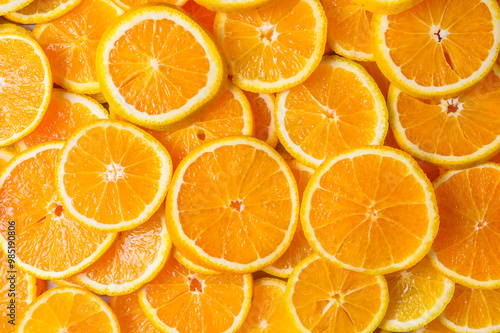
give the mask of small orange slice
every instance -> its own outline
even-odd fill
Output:
[[[295,268],[287,284],[285,300],[293,320],[301,332],[321,333],[320,332],[342,333],[373,332],[383,318],[389,302],[387,284],[383,276],[371,276],[340,268],[315,253],[303,261]]]
[[[112,0],[113,2],[125,11],[131,8],[139,6],[144,4],[151,3],[163,3],[175,5],[180,7],[186,3],[186,0],[154,0],[156,1],[148,0]]]
[[[182,7],[185,11],[192,15],[198,23],[199,23],[204,27],[212,34],[213,34],[214,23],[216,12],[210,10],[200,5],[193,0],[188,0]]]
[[[274,148],[278,142],[278,137],[276,131],[274,116],[275,104],[275,98],[273,94],[259,94],[245,91],[244,93],[248,100],[254,117],[255,127],[255,137],[265,142]]]
[[[44,332],[48,333],[63,332],[93,332],[120,333],[120,327],[115,315],[106,303],[97,296],[81,288],[63,287],[50,289],[35,300],[27,309],[24,316],[20,320],[16,329],[16,333],[31,333]]]
[[[140,306],[137,291],[130,294],[110,297],[109,304],[116,316],[120,325],[121,333],[161,333],[147,318]]]
[[[445,326],[437,319],[419,329],[413,331],[410,333],[453,333],[455,332],[451,330]]]
[[[204,275],[193,272],[183,266],[172,257],[171,257],[155,279],[144,286],[139,292],[139,301],[141,307],[150,321],[163,332],[194,333],[234,332],[240,327],[247,315],[251,305],[253,280],[251,274],[241,275],[222,274],[218,275]]]
[[[8,20],[22,24],[30,24],[45,23],[56,19],[62,16],[72,10],[82,2],[82,0],[33,0],[26,6],[14,12],[4,15]]]

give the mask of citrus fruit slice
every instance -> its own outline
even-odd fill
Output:
[[[41,279],[56,279],[68,277],[82,270],[93,263],[109,248],[116,237],[116,234],[110,234],[95,232],[81,225],[70,217],[57,198],[54,180],[54,173],[57,157],[63,145],[62,141],[41,144],[24,151],[13,158],[2,171],[0,175],[0,242],[4,251],[8,254],[12,247],[12,240],[15,244],[16,263],[23,270]]]
[[[336,264],[346,268],[370,274],[386,274],[410,267],[422,260],[429,250],[438,230],[439,224],[435,195],[430,182],[414,160],[407,153],[388,147],[365,147],[350,150],[327,160],[315,171],[305,190],[301,208],[301,219],[305,234],[313,249]]]
[[[17,33],[0,33],[0,141],[0,146],[6,146],[17,141],[34,130],[41,120],[49,104],[52,86],[51,72],[47,58],[38,44],[30,37]]]
[[[410,8],[423,1],[421,0],[352,0],[359,5],[372,12],[383,14],[397,14]]]
[[[11,23],[3,23],[0,19],[0,29],[0,33],[18,33],[28,36],[26,37],[31,37],[31,31],[22,27],[19,25]],[[9,21],[4,21],[7,22]]]
[[[403,149],[422,160],[450,169],[462,169],[488,160],[500,151],[500,111],[495,105],[500,103],[500,67],[496,64],[490,73],[474,87],[452,98],[438,99],[420,99],[411,96],[391,85],[388,96],[388,106],[390,114],[391,127],[394,131],[395,138]]]
[[[0,147],[0,171],[16,154],[16,150],[9,147]]]
[[[451,330],[445,326],[437,319],[435,319],[435,320],[421,328],[413,331],[410,333],[453,333],[455,332]]]
[[[144,6],[126,12],[102,37],[97,54],[98,74],[103,94],[108,102],[113,105],[116,113],[135,124],[154,130],[172,130],[191,122],[201,114],[211,103],[216,101],[219,93],[225,86],[226,67],[214,42],[207,32],[189,15],[173,6],[157,4]]]
[[[377,84],[384,98],[387,98],[388,89],[389,89],[390,82],[384,75],[379,68],[376,62],[372,61],[365,62],[363,61],[356,61],[361,65],[362,65],[365,70],[370,74]]]
[[[143,285],[153,279],[165,263],[169,255],[171,247],[171,242],[165,225],[164,206],[162,205],[149,220],[136,228],[119,233],[117,239],[102,257],[82,272],[74,276],[75,282],[100,295],[124,295],[137,290]]]
[[[385,276],[388,286],[390,299],[388,309],[384,318],[379,326],[385,330],[400,332],[413,330],[422,327],[438,317],[453,297],[455,283],[436,270],[431,264],[429,258],[425,257],[422,261],[411,268],[394,273]]]
[[[316,333],[323,332],[340,333],[373,332],[383,318],[389,302],[387,283],[382,275],[371,276],[338,267],[315,253],[303,261],[295,268],[287,284],[285,299],[286,304],[293,320],[301,332],[309,332]]]
[[[179,165],[174,175],[171,188],[167,197],[166,217],[168,230],[176,247],[188,256],[194,257],[212,270],[244,273],[256,271],[270,264],[280,257],[289,245],[296,227],[299,207],[297,185],[289,168],[281,156],[270,147],[258,139],[247,137],[229,137],[210,142],[192,151]]]
[[[299,223],[291,242],[284,254],[269,266],[263,268],[264,271],[274,276],[284,278],[288,278],[297,264],[313,253],[313,251],[304,234],[301,224]],[[290,159],[286,161],[297,183],[299,196],[299,200],[301,200],[304,191],[309,180],[314,172],[314,170],[306,166],[294,159]]]
[[[491,289],[500,287],[500,249],[493,245],[500,241],[499,227],[500,228],[498,205],[500,205],[499,199],[500,165],[492,163],[488,163],[469,169],[458,171],[449,171],[436,180],[434,185],[440,217],[440,225],[438,234],[432,246],[430,257],[435,267],[456,282],[474,288],[486,288]]]
[[[319,0],[280,0],[274,4],[261,10],[235,14],[217,13],[213,29],[228,63],[235,84],[245,90],[258,93],[267,93],[283,91],[304,81],[314,70],[321,60],[326,40],[326,32],[327,20],[323,9]]]
[[[105,30],[123,11],[109,0],[84,0],[81,4],[63,16],[48,23],[38,24],[33,31],[33,35],[40,45],[49,59],[54,81],[60,86],[71,92],[86,94],[94,94],[100,91],[96,70],[96,52],[99,41]]]
[[[193,260],[189,258],[188,258],[175,248],[173,250],[173,255],[175,259],[185,267],[192,271],[196,272],[195,273],[211,275],[209,274],[221,274],[221,272],[215,271],[208,268],[204,267],[198,263],[193,262]]]
[[[275,98],[273,94],[261,94],[249,92],[244,92],[244,93],[248,100],[253,114],[255,125],[255,137],[265,142],[274,148],[278,142],[278,139],[276,131],[274,116],[275,104]]]
[[[99,93],[95,94],[89,94],[88,96],[97,101],[98,103],[103,104],[107,103],[107,102],[103,94],[102,93]]]
[[[443,97],[463,91],[481,80],[491,69],[498,55],[500,39],[500,9],[495,0],[472,0],[468,1],[454,0],[445,2],[440,0],[425,0],[412,8],[397,15],[374,15],[372,19],[372,44],[377,64],[388,79],[404,91],[412,95],[422,97]]]
[[[109,304],[116,316],[120,325],[121,333],[161,333],[148,319],[140,307],[137,292],[134,292],[126,295],[110,297]]]
[[[141,5],[149,3],[163,3],[170,4],[178,6],[183,6],[186,2],[186,0],[154,0],[156,1],[148,0],[112,0],[113,2],[125,11],[131,8],[140,6]]]
[[[183,9],[194,17],[196,21],[208,30],[213,35],[213,29],[215,17],[216,13],[200,5],[193,0],[189,0],[182,6],[182,10]]]
[[[335,53],[353,60],[364,61],[375,61],[371,44],[371,25],[372,13],[366,10],[351,0],[321,0],[328,22],[328,31],[327,35],[328,43]]]
[[[242,275],[236,274],[206,275],[196,273],[184,267],[171,256],[165,266],[153,280],[145,285],[139,292],[139,301],[141,307],[150,321],[163,332],[176,333],[184,333],[235,332],[245,319],[248,313],[251,304],[253,283],[251,274]]]
[[[19,322],[15,332],[20,333],[51,332],[96,332],[119,333],[120,329],[119,324],[114,314],[107,304],[97,296],[81,288],[65,287],[60,287],[49,290],[36,299],[27,309],[24,315]]]
[[[374,80],[369,75],[360,65],[350,60],[336,56],[326,56],[314,72],[305,82],[277,95],[275,116],[278,135],[280,141],[290,153],[299,161],[311,167],[316,168],[327,158],[349,148],[367,145],[379,145],[383,143],[388,127],[388,113],[383,96]]]
[[[11,21],[22,24],[33,24],[49,22],[62,16],[72,10],[82,2],[82,0],[34,0],[24,7],[18,10],[5,15],[6,18]]]
[[[0,16],[13,12],[26,6],[33,0],[4,0],[0,2]]]
[[[484,290],[472,289],[456,284],[455,293],[453,298],[439,318],[442,324],[443,324],[454,332],[465,333],[473,332],[488,333],[500,332],[500,307],[497,305],[500,304],[500,290]]]
[[[245,321],[238,331],[238,333],[263,333],[280,332],[297,333],[299,332],[293,325],[284,299],[286,287],[286,282],[272,278],[263,278],[255,280],[251,307]]]
[[[149,219],[162,203],[167,191],[172,172],[172,163],[167,151],[160,143],[147,133],[128,123],[110,120],[99,120],[81,127],[69,137],[60,154],[56,168],[56,183],[58,195],[66,211],[83,225],[101,231],[120,231],[132,229]]]
[[[268,7],[273,4],[277,2],[277,0],[240,0],[236,1],[232,0],[196,0],[197,3],[202,6],[207,8],[212,11],[217,12],[233,12],[239,14],[243,12],[249,12],[247,11],[257,10]]]
[[[21,151],[43,142],[67,140],[72,133],[79,127],[97,119],[108,119],[108,112],[98,103],[89,97],[68,92],[61,89],[53,89],[49,105],[44,117],[39,125],[32,132],[22,139],[15,143],[16,148]]]

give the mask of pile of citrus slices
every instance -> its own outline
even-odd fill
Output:
[[[158,0],[0,0],[0,249],[0,333],[305,333],[393,333],[500,333],[500,73],[500,5],[494,0]]]

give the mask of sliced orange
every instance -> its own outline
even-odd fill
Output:
[[[386,14],[396,14],[411,8],[423,0],[353,0],[354,2],[370,11],[377,13]]]
[[[241,326],[247,315],[251,305],[253,280],[250,274],[242,275],[236,274],[206,275],[193,272],[183,266],[172,257],[171,257],[155,279],[144,286],[139,292],[139,301],[141,307],[150,321],[163,332],[190,333],[234,332]]]
[[[54,180],[54,173],[57,157],[63,145],[62,141],[41,144],[24,151],[13,158],[1,172],[0,177],[0,242],[4,251],[8,253],[12,246],[10,242],[14,236],[15,242],[16,262],[21,269],[41,279],[56,279],[68,277],[84,269],[98,259],[111,245],[117,235],[97,232],[92,231],[73,220],[57,198]],[[13,227],[16,235],[8,234]],[[14,221],[14,227],[10,221]]]
[[[400,332],[413,330],[422,327],[438,317],[452,299],[454,292],[455,283],[436,270],[431,264],[429,259],[426,256],[421,262],[411,268],[394,273],[385,276],[388,286],[390,299],[388,309],[384,319],[379,326],[384,329],[391,331]]]
[[[9,147],[0,147],[0,169],[2,169],[16,154],[16,150]]]
[[[240,333],[276,333],[280,332],[285,333],[297,333],[300,331],[293,326],[289,313],[287,309],[284,297],[286,288],[286,283],[280,280],[271,278],[261,278],[254,282],[252,302],[249,312],[244,323],[237,332]]]
[[[388,89],[389,89],[390,82],[384,75],[379,68],[376,62],[372,61],[366,62],[362,61],[358,61],[358,63],[364,67],[366,71],[370,74],[377,84],[382,93],[385,99],[386,98],[387,98]]]
[[[419,329],[413,331],[410,333],[453,333],[455,332],[451,330],[445,326],[437,319]]]
[[[500,249],[496,245],[500,240],[500,212],[498,208],[500,201],[499,193],[500,173],[500,164],[488,163],[469,169],[458,171],[449,171],[436,180],[434,184],[441,222],[438,234],[432,246],[431,259],[436,268],[452,279],[461,284],[474,288],[484,288],[491,289],[500,287]]]
[[[455,332],[464,333],[474,332],[481,333],[495,333],[500,331],[500,290],[485,290],[471,289],[457,284],[456,287],[454,297],[439,318],[442,324]]]
[[[391,127],[394,131],[395,138],[403,149],[422,160],[450,169],[462,169],[488,160],[500,151],[500,111],[496,106],[500,101],[500,66],[495,65],[490,73],[474,87],[452,98],[444,99],[420,99],[411,96],[391,85],[388,96],[388,106],[390,114]]]
[[[82,0],[33,0],[26,6],[14,12],[4,15],[8,20],[22,24],[32,24],[49,22],[62,16],[72,10],[82,2]]]
[[[232,0],[196,0],[197,3],[215,12],[230,12],[241,13],[268,7],[273,4],[277,2],[277,0],[240,0],[236,1]]]
[[[258,93],[266,93],[283,91],[304,81],[314,70],[321,60],[326,40],[326,30],[327,22],[324,11],[319,0],[280,0],[274,4],[263,9],[237,14],[217,13],[214,28],[215,34],[226,58],[235,84],[245,90]]]
[[[15,143],[16,148],[21,151],[28,148],[43,142],[67,140],[72,133],[79,127],[97,119],[108,119],[108,112],[98,103],[86,96],[67,92],[61,89],[53,89],[49,106],[42,121],[35,130],[19,141]]]
[[[210,10],[200,5],[193,0],[188,0],[182,7],[185,11],[192,15],[198,23],[199,23],[204,27],[213,35],[213,31],[214,23],[216,12]]]
[[[197,148],[184,158],[175,172],[167,198],[166,217],[168,230],[176,247],[187,256],[196,258],[206,267],[214,270],[244,273],[256,271],[270,264],[283,254],[290,243],[297,224],[299,202],[296,182],[287,164],[279,154],[260,140],[248,137],[230,137],[213,141]]]
[[[181,10],[169,5],[156,4],[139,7],[126,12],[102,37],[97,54],[98,76],[104,96],[118,114],[129,121],[149,129],[160,130],[175,130],[192,122],[215,101],[225,87],[226,67],[215,43],[204,28],[199,25],[192,17]]]
[[[20,320],[16,329],[16,333],[32,333],[43,332],[47,333],[66,332],[93,332],[120,333],[120,327],[115,315],[106,303],[97,296],[81,288],[65,287],[60,287],[49,290],[36,299],[27,309],[24,316]]]
[[[379,145],[383,143],[388,127],[388,114],[384,98],[372,77],[358,64],[353,61],[337,56],[326,56],[312,75],[303,83],[277,95],[275,116],[278,135],[280,141],[293,156],[301,162],[311,167],[316,168],[327,158],[349,148],[367,145]]]
[[[374,15],[372,19],[372,43],[377,64],[388,79],[409,94],[425,98],[442,97],[458,93],[474,85],[488,74],[496,60],[500,46],[500,9],[495,0],[453,0],[449,1],[435,0],[424,0],[412,8],[396,15]]]
[[[295,268],[287,284],[285,300],[293,320],[301,332],[307,332],[318,333],[322,332],[341,333],[373,332],[383,318],[389,302],[387,283],[382,275],[371,276],[338,267],[315,253],[303,261]]]
[[[372,12],[368,11],[363,7],[358,5],[353,0],[320,0],[324,8],[328,22],[328,35],[327,33],[328,44],[336,53],[350,59],[361,61],[375,61],[371,44],[371,26]]]
[[[276,131],[274,116],[275,104],[275,98],[273,94],[260,94],[249,92],[244,92],[250,104],[254,118],[255,124],[255,137],[265,142],[274,148],[278,142],[278,137]]]
[[[60,154],[56,168],[56,183],[58,195],[66,211],[83,225],[101,231],[120,231],[132,229],[140,225],[150,218],[162,203],[167,191],[172,172],[172,164],[170,156],[163,146],[149,134],[126,122],[107,120],[98,120],[80,128],[70,136]]]
[[[40,123],[49,104],[52,86],[52,81],[49,63],[40,46],[31,38],[23,34],[7,32],[9,33],[0,33],[0,146],[6,146],[17,141],[30,133]]]
[[[26,29],[19,25],[12,23],[5,23],[4,24],[2,20],[0,20],[0,33],[18,33],[31,37],[32,35],[30,30]],[[5,20],[5,22],[9,22],[7,21]]]
[[[414,160],[407,153],[388,147],[366,147],[350,150],[327,160],[315,171],[306,188],[301,207],[301,219],[305,234],[313,249],[336,264],[342,267],[370,274],[386,274],[410,267],[419,262],[427,254],[438,231],[439,223],[436,201],[432,185]]]
[[[186,3],[186,0],[133,0],[112,0],[114,3],[124,10],[125,10],[145,4],[150,3],[163,3],[175,5],[180,7]]]
[[[13,12],[26,6],[33,0],[2,0],[0,3],[0,16]]]
[[[173,253],[174,258],[185,267],[194,272],[202,274],[221,274],[221,272],[215,271],[208,268],[204,267],[198,262],[193,262],[192,258],[188,258],[178,250],[174,248],[172,253]]]
[[[121,333],[161,333],[147,318],[143,311],[140,307],[137,292],[134,292],[130,294],[110,297],[109,304],[116,316],[120,325]]]

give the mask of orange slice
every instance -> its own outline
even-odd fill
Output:
[[[421,0],[353,0],[354,2],[370,11],[383,14],[396,14],[409,9],[414,6],[423,1]]]
[[[417,330],[412,331],[411,333],[451,333],[455,332],[451,330],[445,326],[437,319]]]
[[[301,332],[307,332],[318,333],[323,332],[340,333],[373,332],[383,318],[389,302],[387,284],[383,276],[371,276],[338,267],[315,254],[302,261],[294,270],[287,284],[285,299],[288,309],[291,313],[293,320]]]
[[[30,133],[40,123],[49,104],[52,82],[49,63],[40,46],[32,39],[24,34],[14,33],[0,33],[0,146],[6,146],[17,141]]]
[[[22,24],[32,24],[49,22],[62,16],[72,10],[82,2],[82,0],[33,0],[26,6],[14,12],[4,15],[8,20]]]
[[[41,279],[58,279],[70,276],[84,269],[98,259],[111,245],[117,235],[95,232],[85,227],[71,218],[57,199],[54,177],[56,159],[63,145],[63,142],[51,142],[38,145],[25,151],[13,158],[0,174],[0,242],[5,253],[9,253],[12,247],[11,241],[13,236],[15,241],[16,263],[21,269]],[[15,235],[9,234],[10,221],[14,221]]]
[[[361,61],[375,61],[372,50],[371,41],[371,25],[372,13],[364,9],[364,7],[357,5],[353,0],[320,0],[324,8],[328,22],[328,35],[327,33],[328,44],[336,53],[350,59]]]
[[[2,23],[5,21],[0,20],[0,33],[18,33],[28,36],[26,37],[31,37],[31,31],[22,27],[22,26],[16,24],[10,23]],[[8,21],[4,20],[6,21],[4,22],[10,22]]]
[[[193,0],[189,0],[182,6],[182,10],[183,9],[194,17],[196,21],[212,34],[213,34],[214,23],[216,12],[210,10],[200,5]]]
[[[270,264],[283,254],[289,245],[296,227],[298,215],[298,198],[297,185],[289,168],[279,154],[260,140],[248,137],[231,137],[216,140],[199,147],[190,153],[179,165],[174,175],[171,189],[168,194],[166,211],[167,227],[176,247],[187,256],[196,258],[206,267],[214,270],[244,273],[256,271]]]
[[[390,113],[391,127],[394,131],[395,138],[403,149],[422,160],[450,169],[462,169],[488,160],[500,151],[500,119],[500,111],[495,105],[500,103],[500,67],[496,64],[490,73],[474,87],[452,98],[444,99],[419,99],[406,94],[392,85],[389,90],[388,105]]]
[[[271,278],[262,278],[255,281],[253,292],[252,303],[249,312],[245,321],[237,332],[240,333],[261,333],[282,332],[297,333],[299,332],[292,324],[289,312],[287,310],[284,297],[286,288],[286,283],[280,280]]]
[[[137,292],[134,292],[130,294],[110,297],[109,304],[116,316],[120,325],[121,333],[161,333],[148,319],[140,307]]]
[[[124,10],[127,10],[134,7],[137,7],[144,4],[151,3],[163,3],[175,5],[180,7],[186,3],[186,0],[153,0],[155,1],[149,0],[112,0],[114,3]]]
[[[277,0],[240,0],[236,1],[232,0],[196,0],[197,3],[215,12],[233,12],[238,13],[247,12],[253,10],[257,10],[268,7],[273,4],[277,2]]]
[[[149,220],[134,229],[121,232],[114,243],[100,259],[82,272],[74,276],[75,282],[98,294],[105,295],[124,295],[137,290],[143,285],[153,279],[165,263],[169,255],[171,247],[171,242],[165,226],[164,207],[163,204]]]
[[[77,128],[97,119],[108,119],[108,112],[98,103],[86,96],[70,93],[60,89],[53,89],[49,106],[42,121],[35,130],[19,141],[15,143],[16,148],[20,151],[44,142],[55,141],[63,141],[68,139],[69,137]]]
[[[487,163],[474,168],[458,171],[449,171],[435,181],[434,185],[440,216],[440,225],[439,232],[433,244],[430,254],[431,259],[436,268],[458,283],[474,288],[484,288],[491,289],[500,287],[500,249],[493,245],[500,241],[500,224],[498,207],[500,203],[498,194],[500,179],[500,164]]]
[[[207,32],[188,14],[172,6],[159,4],[143,6],[127,12],[108,30],[101,40],[97,54],[98,74],[103,94],[119,115],[136,124],[153,130],[174,130],[191,123],[217,99],[218,95],[225,86],[226,67],[214,42]]]
[[[65,15],[51,22],[37,25],[33,31],[33,35],[43,49],[49,60],[55,83],[71,92],[86,94],[94,94],[99,92],[100,88],[96,72],[96,51],[99,41],[105,30],[123,11],[109,0],[84,0],[81,4]]]
[[[228,62],[233,81],[236,85],[245,90],[258,93],[266,93],[283,91],[304,81],[314,70],[321,60],[326,40],[326,27],[327,23],[324,11],[319,0],[280,0],[274,4],[263,9],[237,14],[218,13],[215,20],[214,29],[217,39]]]
[[[274,116],[275,104],[275,98],[273,94],[260,94],[249,92],[244,92],[250,104],[255,122],[255,137],[265,142],[274,148],[278,142],[278,137],[276,131]]]
[[[391,331],[400,332],[413,330],[422,327],[438,317],[452,299],[455,285],[455,283],[436,270],[432,266],[429,259],[426,256],[421,262],[411,268],[394,273],[385,276],[387,281],[390,299],[388,309],[384,319],[379,326],[384,329]]]
[[[185,267],[192,271],[193,271],[200,274],[208,274],[206,275],[215,274],[221,274],[221,272],[215,271],[208,268],[204,267],[197,262],[196,263],[190,258],[188,258],[178,250],[175,247],[173,250],[173,255],[175,259]]]
[[[28,5],[32,0],[2,0],[0,3],[0,16],[13,12]]]
[[[439,221],[435,196],[430,182],[414,160],[408,154],[389,147],[366,147],[350,150],[327,160],[315,171],[305,190],[301,208],[301,219],[305,234],[313,249],[336,264],[342,267],[370,274],[386,274],[410,267],[419,262],[427,254],[438,231]]]
[[[377,84],[382,93],[385,99],[386,98],[387,98],[388,89],[389,89],[390,82],[384,75],[379,68],[376,62],[371,61],[367,62],[361,61],[356,61],[361,65],[362,65],[365,70],[370,74]]]
[[[16,150],[9,147],[0,147],[0,171],[16,154]]]
[[[311,167],[316,168],[327,158],[349,148],[367,145],[379,145],[383,143],[388,127],[388,114],[384,99],[376,83],[361,66],[350,60],[336,56],[326,56],[313,74],[303,83],[277,95],[275,119],[279,140],[290,153],[299,161]]]
[[[132,229],[140,225],[150,218],[162,203],[167,191],[172,172],[172,163],[167,151],[160,143],[147,133],[128,123],[109,120],[100,120],[81,127],[69,137],[60,154],[56,168],[56,183],[58,196],[68,213],[85,226],[101,231],[120,231]]]
[[[139,302],[148,319],[163,332],[189,333],[194,332],[201,333],[232,332],[236,331],[246,318],[251,305],[253,280],[251,274],[241,275],[232,274],[210,275],[198,274],[184,267],[172,257],[171,257],[155,279],[144,286],[139,292]]]
[[[483,333],[494,333],[500,331],[500,307],[497,305],[500,304],[500,290],[485,290],[471,289],[457,284],[456,287],[454,297],[439,318],[442,324],[455,332],[464,333],[474,332]]]
[[[498,55],[500,44],[500,9],[495,0],[444,1],[438,0],[424,0],[412,8],[396,15],[374,15],[372,21],[372,43],[377,64],[388,79],[409,94],[425,98],[434,97],[442,97],[458,93],[472,86],[486,76],[491,69]]]
[[[56,332],[95,332],[118,333],[120,332],[119,324],[114,314],[107,304],[95,295],[81,288],[63,287],[49,290],[36,299],[28,308],[20,321],[16,330],[17,333]]]

